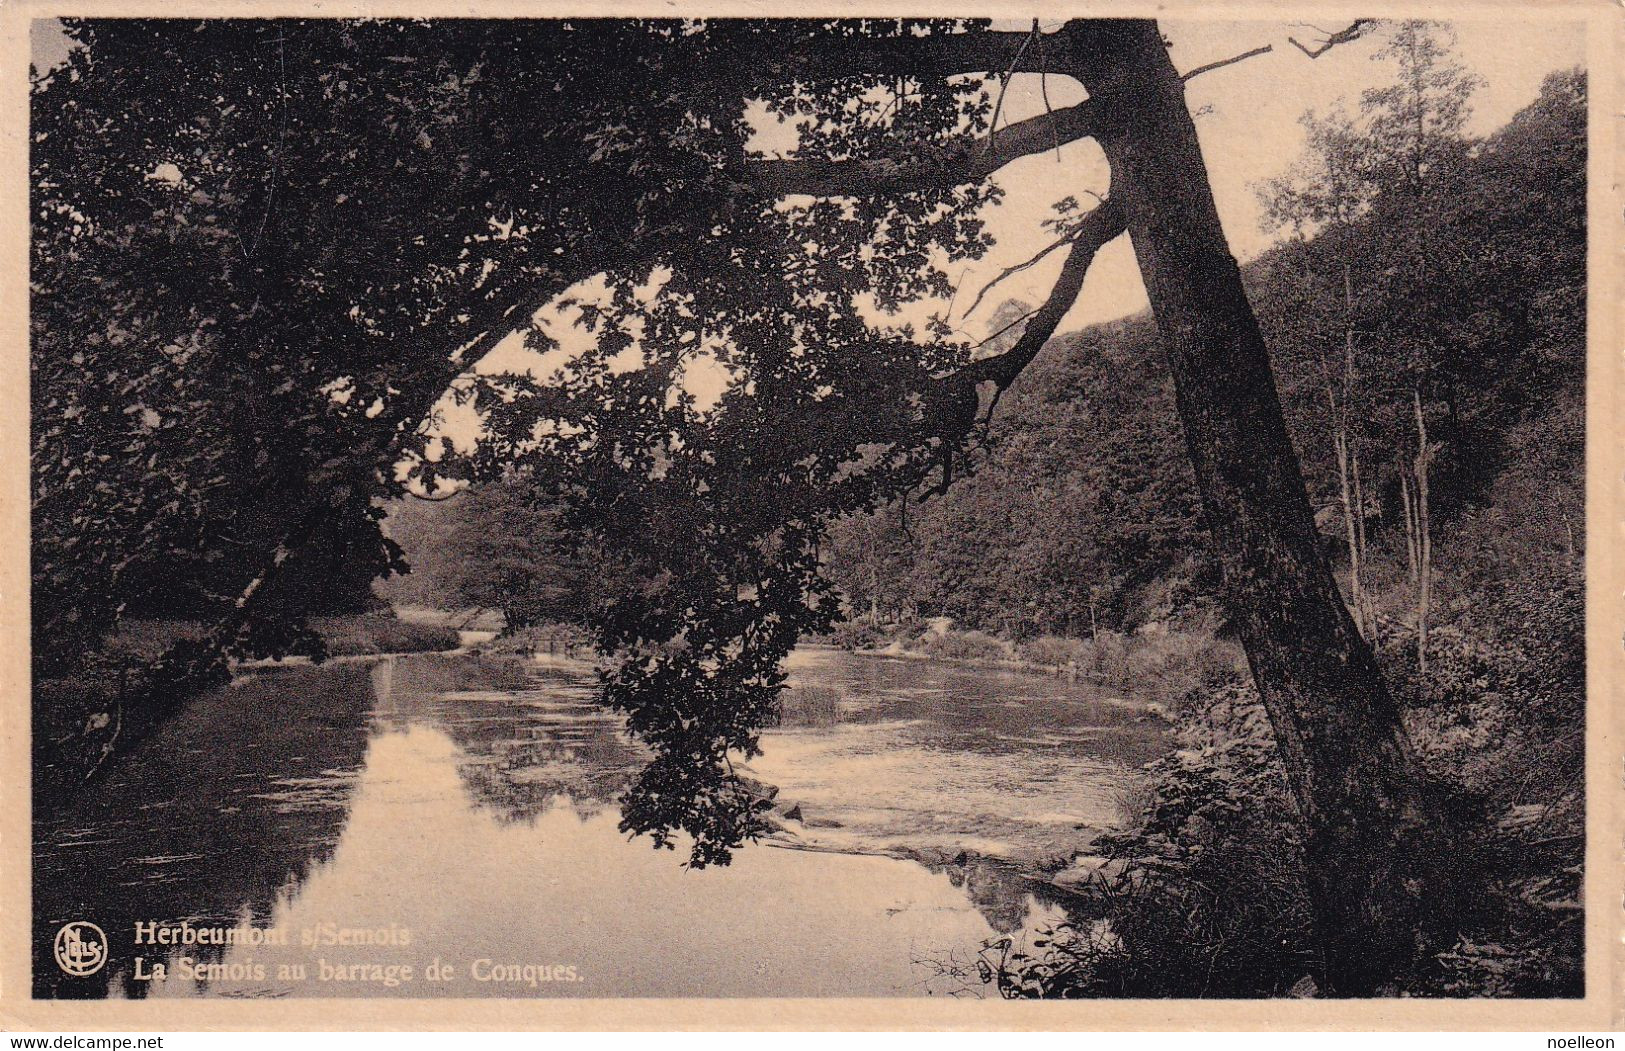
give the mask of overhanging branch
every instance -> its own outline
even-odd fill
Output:
[[[1187,82],[1196,77],[1205,73],[1232,65],[1273,51],[1273,45],[1266,44],[1228,58],[1215,61],[1197,67],[1181,75],[1181,81]]]
[[[928,460],[916,461],[922,480],[931,467],[940,464],[941,480],[935,491],[940,494],[953,482],[955,461],[968,438],[980,426],[985,428],[1004,389],[1032,362],[1076,300],[1088,270],[1099,249],[1126,229],[1126,218],[1122,209],[1108,199],[1082,221],[1075,233],[1066,261],[1045,303],[1029,316],[1025,330],[1009,351],[975,361],[961,369],[938,378],[921,399],[923,433],[937,440]],[[981,399],[980,384],[991,381],[995,388],[984,415],[980,410]]]
[[[1076,301],[1089,268],[1099,249],[1124,232],[1127,223],[1123,209],[1109,198],[1086,217],[1072,239],[1072,245],[1055,284],[1045,302],[1032,316],[1021,336],[1010,349],[1000,354],[975,361],[955,375],[955,379],[968,378],[973,382],[992,381],[1001,390],[1009,385],[1030,363],[1053,335],[1060,322]]]
[[[774,196],[803,194],[818,197],[892,195],[927,189],[937,189],[981,181],[1013,161],[1098,132],[1101,105],[1092,99],[1087,101],[1007,126],[984,141],[970,141],[934,156],[921,159],[917,152],[906,157],[865,158],[834,161],[801,159],[753,159],[743,162],[744,181],[755,190]]]
[[[967,317],[972,314],[991,290],[1007,279],[1036,265],[1056,250],[1071,244],[1074,236],[1069,234],[1052,242],[1034,255],[1021,262],[1007,267],[983,286],[963,313],[961,317]]]
[[[1358,19],[1342,30],[1329,34],[1320,40],[1315,48],[1311,49],[1291,36],[1287,40],[1311,59],[1316,59],[1334,47],[1358,39],[1378,20],[1368,19]]]

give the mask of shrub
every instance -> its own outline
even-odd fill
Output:
[[[550,623],[541,625],[523,627],[504,632],[481,648],[489,652],[533,656],[544,654],[568,657],[588,657],[593,653],[592,639],[584,629],[570,624]]]
[[[453,628],[405,623],[391,616],[365,614],[311,618],[311,625],[323,641],[329,656],[360,655],[446,651],[457,648],[460,641],[459,633]]]
[[[1086,660],[1082,670],[1085,675],[1105,685],[1116,687],[1129,687],[1134,681],[1129,660],[1130,639],[1126,636],[1112,631],[1100,631],[1087,643]]]
[[[1313,993],[1317,959],[1303,869],[1301,835],[1267,719],[1251,685],[1233,683],[1192,698],[1176,724],[1180,749],[1147,767],[1145,783],[1125,785],[1118,804],[1130,826],[1096,841],[1102,858],[1068,917],[1021,950],[1001,939],[984,951],[981,975],[1007,997],[1272,996]],[[1456,771],[1453,780],[1435,779],[1430,793],[1436,823],[1418,831],[1398,853],[1423,889],[1416,954],[1393,977],[1392,989],[1404,995],[1553,997],[1583,995],[1583,794],[1547,784],[1529,794],[1542,803],[1507,808],[1513,786],[1493,769],[1496,761],[1527,751],[1529,729],[1506,713],[1487,648],[1458,632],[1441,630],[1430,645],[1430,673],[1401,682],[1408,723],[1428,771]],[[1183,673],[1223,667],[1199,646],[1170,662]]]
[[[1113,807],[1117,812],[1119,826],[1126,828],[1140,828],[1150,817],[1157,803],[1157,784],[1149,773],[1141,771],[1127,776],[1112,786],[1109,793]]]
[[[1137,692],[1148,693],[1171,711],[1183,711],[1225,686],[1245,680],[1243,659],[1239,646],[1206,634],[1161,634],[1137,637],[1127,657]]]
[[[206,633],[207,625],[200,621],[141,617],[129,617],[121,620],[117,630],[107,641],[100,656],[102,664],[111,667],[148,665],[159,660],[174,643],[184,638],[200,638]]]
[[[962,632],[951,631],[941,634],[929,634],[922,638],[915,648],[926,655],[939,658],[965,660],[1008,660],[1012,655],[1010,645],[991,635],[974,630]]]
[[[1081,675],[1104,686],[1133,693],[1136,697],[1157,703],[1171,712],[1187,710],[1223,687],[1246,681],[1245,666],[1240,647],[1205,630],[1191,633],[1161,633],[1130,636],[1102,631],[1092,640],[1042,638],[1023,644],[1021,651],[1026,658],[1042,665],[1076,668]]]
[[[851,651],[882,648],[890,642],[885,633],[866,623],[847,621],[836,625],[827,638],[829,644]]]
[[[1022,642],[1018,647],[1018,654],[1025,660],[1048,667],[1063,668],[1070,666],[1080,667],[1088,662],[1090,650],[1089,644],[1083,640],[1049,636],[1041,636]]]
[[[1279,765],[1268,737],[1256,734],[1180,749],[1146,768],[1148,785],[1131,804],[1144,810],[1142,819],[1128,831],[1104,835],[1096,844],[1106,861],[1082,890],[1086,901],[1069,919],[1034,938],[1031,950],[1016,950],[1007,942],[994,942],[997,960],[984,955],[983,977],[1007,997],[1207,997],[1283,995],[1314,969],[1309,909],[1302,870],[1302,845]],[[1216,727],[1190,727],[1194,740],[1223,737]]]

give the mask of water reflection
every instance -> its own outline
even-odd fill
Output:
[[[646,756],[594,702],[587,675],[502,659],[425,657],[266,673],[200,700],[143,744],[70,811],[41,815],[37,825],[35,995],[420,996],[744,996],[902,995],[951,991],[930,959],[1057,916],[1012,859],[1053,848],[1089,813],[1092,777],[1120,769],[1157,741],[1129,708],[1043,681],[923,667],[893,669],[867,658],[811,654],[792,669],[800,694],[754,767],[799,802],[785,834],[808,851],[747,847],[728,868],[685,871],[676,855],[619,835],[614,800]],[[279,943],[171,950],[132,944],[136,921],[182,922],[270,931]],[[111,936],[111,964],[93,978],[66,978],[50,959],[51,936],[63,921],[95,921]],[[366,933],[372,944],[335,944],[339,930]],[[453,977],[431,982],[425,972],[438,961]],[[202,980],[192,977],[200,963],[219,965]]]
[[[507,820],[531,819],[562,796],[573,801],[587,817],[618,797],[648,754],[621,733],[621,719],[596,705],[592,681],[580,671],[497,658],[424,657],[380,662],[373,676],[379,726],[393,730],[426,723],[447,734],[460,749],[457,765],[465,790],[480,804]]]
[[[368,740],[367,713],[373,700],[366,669],[349,666],[268,673],[201,697],[86,791],[70,809],[36,811],[33,886],[35,996],[59,998],[104,998],[114,982],[125,995],[140,996],[145,988],[116,962],[132,960],[135,921],[185,918],[203,924],[267,923],[281,892],[302,882],[313,867],[327,859],[339,837]],[[92,921],[108,934],[111,964],[89,977],[68,977],[52,962],[51,939],[63,922]]]

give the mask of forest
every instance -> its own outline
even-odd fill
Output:
[[[958,20],[832,22],[76,22],[67,23],[76,49],[33,87],[33,627],[35,762],[70,793],[137,734],[244,661],[331,654],[319,617],[395,602],[500,610],[511,629],[573,624],[603,658],[598,698],[652,754],[621,800],[621,827],[700,866],[724,865],[764,833],[768,800],[734,769],[777,715],[787,656],[804,639],[1043,667],[1160,697],[1181,746],[1148,767],[1135,819],[1105,838],[1072,920],[988,970],[1003,996],[1581,995],[1583,967],[1585,76],[1553,74],[1535,101],[1487,139],[1465,133],[1477,77],[1453,57],[1448,26],[1359,20],[1322,45],[1374,36],[1394,80],[1331,112],[1305,114],[1308,149],[1287,175],[1256,188],[1280,244],[1238,269],[1221,226],[1183,84],[1228,62],[1180,73],[1155,22],[1093,19],[1016,32]],[[1110,196],[1059,200],[1046,227],[1064,262],[1044,303],[1007,302],[981,344],[895,320],[901,307],[950,293],[947,265],[985,254],[1003,165],[1077,139],[1095,139],[1111,168]],[[1058,335],[1099,248],[1127,233],[1149,296],[1149,314]],[[1016,73],[1075,78],[1086,100],[1000,125],[1001,85]],[[513,332],[564,364],[548,376],[472,368]],[[478,414],[481,440],[461,453],[438,434],[448,403]],[[144,617],[192,626],[132,656],[127,629]],[[751,135],[769,120],[795,128],[794,156],[753,153]],[[704,364],[726,378],[716,402],[701,405],[687,377]]]
[[[1349,603],[1365,618],[1415,621],[1415,531],[1406,495],[1416,487],[1419,440],[1413,399],[1420,397],[1427,430],[1431,560],[1438,566],[1434,617],[1444,625],[1471,614],[1482,594],[1516,585],[1543,590],[1578,572],[1583,551],[1585,88],[1575,72],[1550,78],[1536,102],[1490,138],[1429,144],[1443,154],[1416,192],[1380,192],[1353,218],[1287,241],[1244,269],[1249,295],[1270,343],[1279,388],[1322,534],[1339,559]],[[1169,379],[1156,354],[1153,321],[1140,317],[1057,337],[1004,399],[976,474],[937,498],[844,521],[833,539],[828,565],[861,619],[887,623],[942,615],[970,627],[1021,638],[1049,634],[1082,637],[1097,629],[1131,633],[1149,624],[1203,619],[1212,594],[1194,486],[1181,451]],[[1299,197],[1325,192],[1326,168],[1374,163],[1323,151],[1373,147],[1351,126],[1315,123],[1317,150],[1296,183],[1259,188],[1282,209],[1287,234],[1304,210]],[[1424,230],[1436,269],[1411,279]],[[1011,302],[1009,317],[1030,309]]]

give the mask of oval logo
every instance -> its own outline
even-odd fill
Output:
[[[63,925],[57,933],[54,942],[54,956],[59,967],[67,974],[79,977],[87,976],[95,973],[105,964],[107,956],[107,939],[101,928],[95,924],[85,921],[75,921]]]

